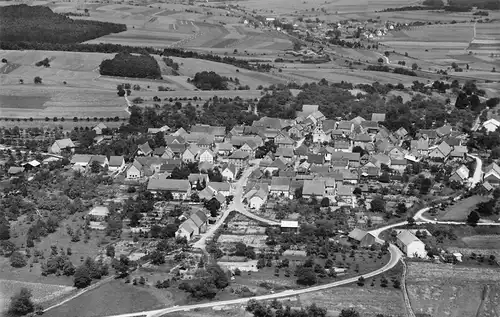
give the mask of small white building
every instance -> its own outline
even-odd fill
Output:
[[[418,238],[408,230],[402,230],[398,235],[396,239],[396,245],[405,253],[407,257],[412,258],[416,257],[423,258],[427,258],[427,252],[425,249],[425,244]]]
[[[483,128],[488,132],[493,132],[497,130],[500,125],[500,121],[497,120],[493,118],[491,118],[483,123]]]

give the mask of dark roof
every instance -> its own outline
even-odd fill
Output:
[[[309,154],[307,160],[309,163],[314,164],[324,164],[325,160],[325,156],[321,154]]]
[[[123,156],[110,156],[109,161],[109,166],[121,166],[124,160]]]
[[[188,192],[191,187],[191,185],[188,180],[166,179],[158,179],[154,178],[149,180],[147,188],[149,190],[164,190],[177,191]]]

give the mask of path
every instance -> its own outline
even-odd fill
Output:
[[[482,161],[478,156],[470,154],[467,154],[467,157],[468,156],[475,159],[476,161],[476,165],[475,170],[473,176],[469,181],[470,181],[471,187],[473,187],[479,183],[482,179],[482,166],[483,162]]]
[[[125,94],[124,97],[127,104],[127,106],[125,110],[130,116],[131,114],[130,109],[132,106],[132,105],[128,98],[127,94]]]

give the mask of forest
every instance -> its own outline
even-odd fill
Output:
[[[203,71],[195,74],[194,78],[188,81],[199,89],[204,90],[228,90],[228,83],[227,85],[228,79],[225,77],[221,76],[216,73],[212,71],[208,72],[207,71]]]
[[[102,61],[99,67],[101,75],[140,78],[161,79],[161,70],[155,58],[150,55],[143,54],[141,55],[134,55],[126,52],[116,54],[114,58]]]
[[[84,42],[93,39],[109,34],[121,32],[127,29],[124,24],[119,24],[88,20],[74,20],[66,16],[55,13],[49,8],[44,6],[30,6],[23,4],[0,7],[0,40],[3,46],[10,46],[4,42],[39,42],[57,44],[68,44]]]

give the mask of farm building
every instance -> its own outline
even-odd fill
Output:
[[[96,135],[100,135],[103,134],[103,130],[107,129],[107,126],[103,123],[101,122],[95,126],[92,130],[95,131]]]
[[[112,172],[120,169],[124,167],[125,163],[124,157],[122,156],[110,156],[109,161],[108,169]]]
[[[172,195],[175,200],[186,200],[190,197],[191,193],[191,185],[188,180],[183,180],[160,178],[149,179],[148,185],[146,189],[154,193],[161,191],[171,191]]]
[[[360,247],[369,247],[376,243],[377,243],[377,239],[374,235],[370,233],[357,228],[355,228],[349,233],[348,237],[351,242],[358,243]]]
[[[280,225],[282,233],[283,232],[292,232],[297,233],[299,230],[299,225],[298,221],[282,220],[281,221]]]
[[[68,139],[63,139],[55,140],[55,141],[49,149],[49,153],[60,154],[63,150],[67,149],[71,151],[72,152],[74,152],[75,145],[72,141],[71,139],[67,138]]]
[[[425,249],[425,244],[413,234],[410,231],[404,230],[397,235],[396,241],[396,245],[406,254],[406,256],[411,258],[415,257],[426,258],[427,256],[427,252]]]
[[[98,230],[105,230],[107,226],[106,222],[106,218],[107,218],[109,214],[109,210],[107,207],[103,206],[96,206],[91,210],[87,216],[90,222],[89,224],[91,229]]]
[[[8,170],[8,174],[11,175],[17,175],[23,173],[25,169],[26,168],[22,167],[11,166]]]
[[[184,237],[188,240],[206,231],[208,217],[202,211],[198,211],[189,218],[180,225],[178,230],[175,235],[178,237]]]

